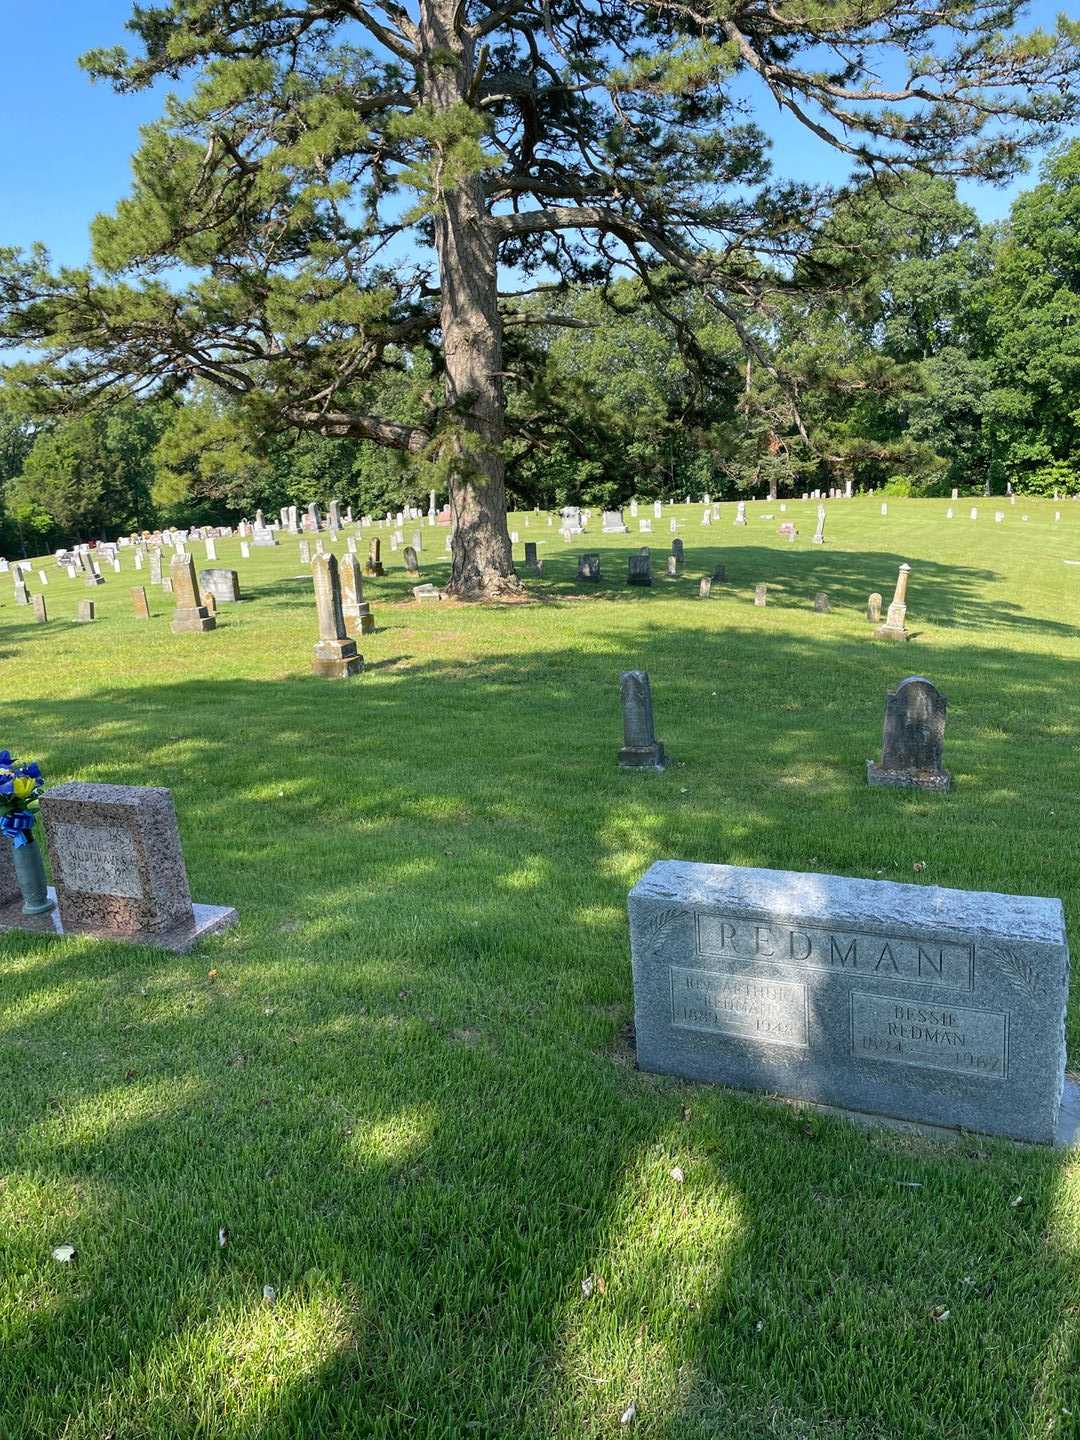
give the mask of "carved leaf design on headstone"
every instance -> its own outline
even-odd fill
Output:
[[[654,954],[659,954],[665,949],[668,939],[677,927],[683,916],[683,911],[676,907],[652,910],[642,922],[643,936]]]
[[[1038,988],[1033,964],[1024,960],[1009,948],[1002,946],[996,947],[984,947],[984,951],[996,961],[1003,976],[1015,987],[1033,996]]]

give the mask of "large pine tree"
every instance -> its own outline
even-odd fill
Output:
[[[184,82],[135,155],[133,194],[93,226],[93,267],[52,274],[45,255],[0,255],[0,331],[10,344],[41,346],[42,361],[14,367],[38,408],[84,405],[104,396],[199,379],[241,398],[259,426],[355,437],[427,457],[446,479],[454,520],[451,592],[462,597],[496,597],[517,590],[504,514],[506,327],[551,320],[521,296],[546,284],[636,272],[661,308],[673,274],[706,296],[754,349],[755,317],[807,249],[829,197],[808,184],[771,178],[766,137],[752,119],[747,82],[862,171],[887,178],[913,166],[944,175],[1005,179],[1022,165],[1024,151],[1075,116],[1080,27],[1061,20],[1057,35],[1018,35],[1024,5],[1003,0],[411,0],[177,0],[136,8],[130,23],[139,51],[96,51],[84,64],[124,93],[169,77]],[[421,423],[372,411],[373,381],[385,366],[405,367],[418,345],[435,351],[442,383],[428,392]]]

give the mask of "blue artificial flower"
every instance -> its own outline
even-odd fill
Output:
[[[19,774],[27,776],[36,780],[41,780],[43,776],[41,769],[37,762],[31,762],[17,769]]]
[[[10,766],[13,762],[12,756],[10,751],[5,749],[5,750],[0,751],[0,766]]]
[[[28,811],[17,811],[0,816],[0,834],[12,839],[13,848],[19,848],[29,843],[31,839],[30,833],[34,823],[34,816]]]
[[[14,777],[7,775],[0,778],[0,795],[12,795],[14,791]]]

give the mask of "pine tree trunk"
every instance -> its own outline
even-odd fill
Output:
[[[506,517],[504,442],[505,426],[501,321],[498,310],[496,242],[486,224],[487,212],[480,175],[470,175],[437,195],[434,232],[441,287],[441,318],[448,424],[449,491],[452,520],[452,573],[446,592],[460,599],[479,599],[521,595],[524,591],[514,571]],[[441,110],[464,104],[473,73],[472,43],[458,31],[454,21],[463,11],[458,0],[420,0],[420,41],[424,59],[424,103]]]

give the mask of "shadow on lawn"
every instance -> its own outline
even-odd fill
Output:
[[[92,779],[164,783],[175,791],[195,897],[239,904],[243,928],[186,961],[121,947],[6,940],[0,1094],[33,1094],[31,1124],[5,1120],[6,1169],[73,1195],[62,1223],[82,1256],[64,1304],[22,1308],[0,1368],[0,1434],[38,1407],[56,1433],[223,1437],[612,1435],[631,1400],[647,1436],[1029,1436],[1058,1405],[1076,1404],[1075,1264],[1060,1156],[965,1139],[952,1148],[854,1133],[737,1095],[636,1073],[622,1033],[632,1011],[624,916],[625,892],[652,859],[671,856],[866,874],[926,846],[935,882],[1041,893],[1076,882],[1045,831],[1080,736],[1080,662],[1028,655],[934,646],[931,676],[951,697],[946,754],[959,786],[947,800],[863,792],[862,762],[878,745],[883,689],[920,664],[919,653],[836,636],[797,640],[745,628],[670,633],[645,625],[573,654],[508,653],[470,665],[434,663],[336,685],[318,680],[186,682],[34,707],[50,775],[67,777],[92,747]],[[658,732],[679,764],[662,777],[618,773],[617,671],[639,664],[653,673]],[[1022,730],[1028,769],[1020,775],[1010,735]],[[607,1293],[581,1298],[587,1275],[603,1276]]]

